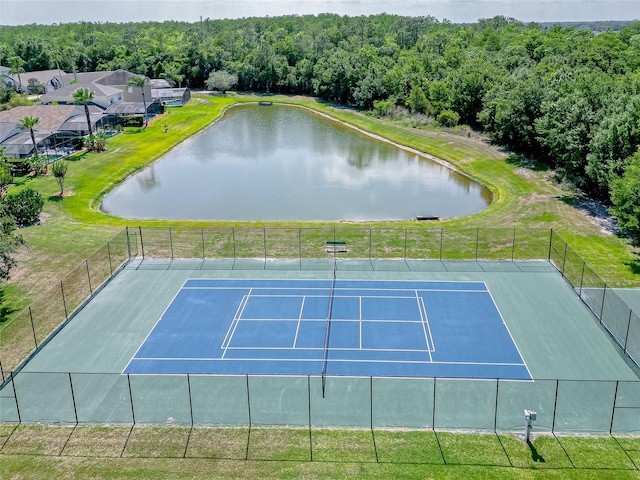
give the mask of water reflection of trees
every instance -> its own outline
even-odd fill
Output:
[[[160,183],[156,175],[155,169],[153,165],[136,175],[135,177],[139,185],[141,190],[145,192],[149,192],[159,187]]]

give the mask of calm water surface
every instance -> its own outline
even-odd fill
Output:
[[[215,124],[181,144],[152,166],[128,179],[105,198],[101,210],[115,216],[136,219],[257,220],[307,220],[316,221],[409,219],[421,214],[448,217],[462,216],[484,209],[492,200],[488,189],[441,165],[381,141],[375,140],[354,130],[298,107],[276,105],[264,107],[253,104],[233,107]]]

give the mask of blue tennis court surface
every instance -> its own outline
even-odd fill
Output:
[[[229,280],[189,279],[184,284],[129,363],[123,372],[131,374],[306,374],[319,375],[322,371],[326,344],[326,375],[497,378],[530,380],[531,376],[484,282],[363,281],[337,280],[330,300],[333,281],[329,280]]]

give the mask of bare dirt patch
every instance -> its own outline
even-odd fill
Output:
[[[616,218],[611,214],[606,206],[600,202],[596,200],[588,198],[576,198],[573,203],[573,206],[593,224],[599,227],[601,232],[606,235],[613,235],[619,233],[619,229]]]

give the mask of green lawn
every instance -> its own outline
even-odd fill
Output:
[[[488,478],[539,479],[640,479],[638,467],[640,438],[619,437],[569,437],[537,436],[530,446],[514,435],[474,434],[422,431],[296,429],[276,428],[197,428],[145,426],[78,426],[74,427],[16,426],[0,426],[0,478],[137,478],[361,478],[393,478],[484,479]]]

